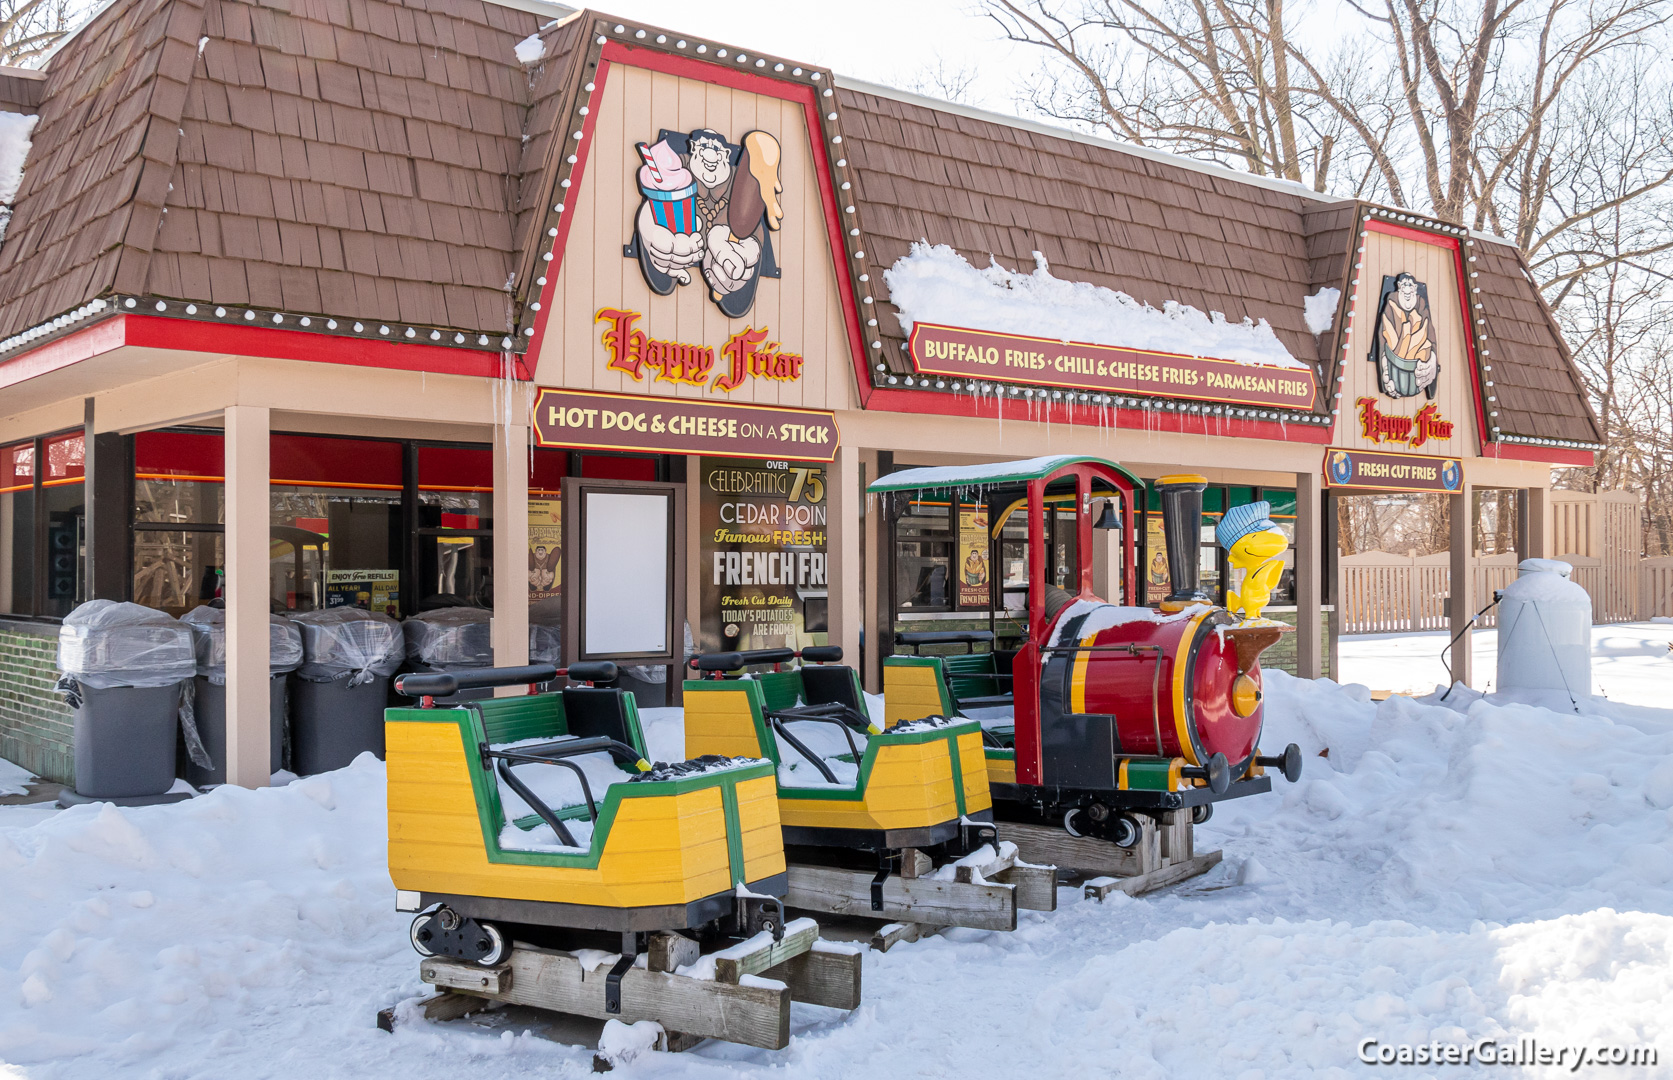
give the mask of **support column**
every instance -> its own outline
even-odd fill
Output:
[[[1466,627],[1476,608],[1472,573],[1474,500],[1472,484],[1465,482],[1451,504],[1449,535],[1450,567],[1449,635],[1457,638],[1449,654],[1453,681],[1471,685],[1473,677],[1473,660],[1471,634]]]
[[[528,424],[504,424],[495,426],[493,453],[493,511],[494,613],[491,634],[495,666],[521,666],[529,663],[528,522],[530,431]],[[498,697],[524,693],[523,687],[503,687],[496,690]]]
[[[856,661],[865,691],[872,693],[882,693],[881,661],[878,654],[879,626],[878,595],[887,589],[880,576],[882,567],[878,523],[881,519],[880,500],[865,493],[864,487],[879,478],[878,452],[874,450],[860,450],[863,482],[859,503],[861,518],[863,551],[862,558],[862,587],[863,657]]]
[[[1296,473],[1296,501],[1294,585],[1297,610],[1296,664],[1298,677],[1315,679],[1323,676],[1322,623],[1323,572],[1321,514],[1323,506],[1321,474],[1316,471]]]
[[[265,407],[239,405],[225,408],[225,502],[227,709],[226,751],[227,783],[248,788],[266,787],[276,763],[270,760],[270,495],[270,410]]]
[[[858,667],[863,663],[860,649],[862,616],[861,550],[864,540],[861,531],[860,504],[864,497],[860,483],[860,457],[858,449],[851,446],[840,446],[827,472],[827,571],[829,642],[843,649],[844,662]]]
[[[868,568],[872,584],[868,606],[869,628],[866,640],[866,668],[869,680],[865,685],[869,692],[883,694],[883,659],[893,653],[893,582],[894,566],[892,546],[890,542],[889,507],[890,496],[878,496],[870,505],[868,515]],[[894,455],[892,451],[880,450],[875,452],[876,470],[869,475],[878,480],[894,471]]]
[[[1519,559],[1536,558],[1550,558],[1550,534],[1551,520],[1549,487],[1531,487],[1524,491],[1524,504],[1526,508],[1526,526],[1523,533],[1523,549],[1519,554]]]
[[[87,599],[125,600],[129,598],[131,579],[128,545],[128,516],[131,510],[130,481],[132,472],[127,453],[127,440],[120,432],[98,433],[96,429],[95,399],[85,398],[84,418],[86,594]]]

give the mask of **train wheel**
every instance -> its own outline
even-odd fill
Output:
[[[1063,826],[1065,830],[1071,837],[1080,838],[1085,835],[1081,828],[1085,825],[1085,820],[1076,820],[1082,818],[1084,811],[1077,808],[1069,811],[1064,815]]]
[[[480,966],[493,967],[501,963],[510,955],[510,943],[497,926],[491,923],[478,923],[482,936],[477,942],[478,948],[486,950],[475,962]]]
[[[1193,825],[1200,825],[1206,823],[1213,815],[1213,808],[1212,804],[1202,804],[1192,808],[1191,818]]]
[[[1138,842],[1142,835],[1142,829],[1139,823],[1133,817],[1124,814],[1116,818],[1111,827],[1111,839],[1118,846],[1124,848],[1131,848]]]
[[[435,955],[433,950],[428,944],[432,937],[432,933],[428,926],[433,913],[425,912],[414,917],[409,929],[409,935],[412,946],[421,956],[429,957]]]

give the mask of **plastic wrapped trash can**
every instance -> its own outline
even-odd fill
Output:
[[[136,604],[94,599],[70,612],[60,627],[58,656],[59,684],[74,712],[75,795],[82,799],[161,801],[174,785],[176,730],[181,730],[195,759],[204,755],[193,721],[191,695],[185,691],[196,671],[191,631],[166,613]]]
[[[195,714],[198,731],[211,764],[207,769],[194,763],[187,764],[187,780],[198,786],[225,783],[227,766],[226,645],[224,609],[201,605],[180,618],[192,630],[196,655]],[[276,771],[282,767],[286,726],[288,673],[296,669],[302,661],[301,631],[284,616],[270,615],[269,700],[270,724],[269,771]]]
[[[414,616],[403,623],[409,669],[415,671],[466,671],[494,666],[491,626],[493,612],[482,608],[458,606],[437,609]],[[560,629],[555,625],[530,622],[528,663],[563,665]],[[460,691],[437,701],[448,702],[489,698],[495,695],[492,687]],[[406,699],[397,697],[398,705],[407,705]]]
[[[346,606],[298,614],[291,619],[301,633],[303,661],[291,677],[291,766],[297,774],[308,775],[344,767],[365,750],[384,756],[383,715],[387,702],[389,680],[406,655],[400,623],[386,615]]]
[[[409,669],[421,672],[481,669],[493,666],[493,649],[491,635],[492,611],[478,607],[452,606],[424,612],[407,619],[402,625]],[[440,700],[447,702],[488,698],[493,696],[493,688],[463,690]]]

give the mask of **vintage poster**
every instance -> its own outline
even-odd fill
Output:
[[[561,499],[530,499],[528,503],[528,578],[529,598],[531,602],[556,597],[561,594]]]
[[[958,607],[967,609],[974,608],[987,609],[990,601],[990,582],[989,549],[986,508],[971,504],[961,504],[959,510],[958,581]]]
[[[1158,513],[1147,513],[1145,517],[1146,525],[1147,565],[1145,569],[1146,604],[1155,604],[1165,599],[1171,591],[1165,533],[1162,516]]]
[[[814,462],[703,457],[700,466],[701,608],[697,631],[697,648],[704,652],[802,646],[825,643],[828,621],[826,464]]]
[[[394,569],[326,570],[325,581],[326,607],[353,606],[399,618],[401,614],[399,604],[399,571]]]

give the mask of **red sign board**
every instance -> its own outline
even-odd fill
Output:
[[[534,406],[534,429],[540,446],[660,453],[704,454],[765,459],[794,459],[827,462],[834,460],[840,437],[833,413],[827,411],[542,388]]]
[[[1076,390],[1142,395],[1305,410],[1313,408],[1317,383],[1312,368],[1261,365],[920,323],[915,323],[910,339],[910,352],[916,372],[987,381],[1068,387]]]
[[[1373,490],[1423,491],[1455,493],[1461,490],[1464,477],[1463,464],[1459,459],[1424,455],[1389,453],[1330,448],[1325,451],[1324,470],[1327,486]]]

